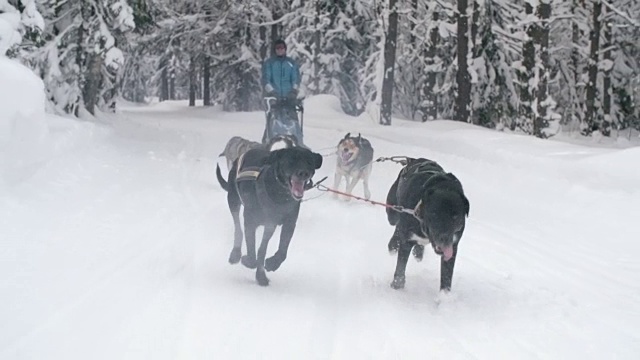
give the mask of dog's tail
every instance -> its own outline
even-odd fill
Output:
[[[228,192],[229,190],[229,185],[227,181],[222,177],[221,171],[219,166],[217,163],[216,170],[216,176],[218,181],[220,185],[224,190]]]

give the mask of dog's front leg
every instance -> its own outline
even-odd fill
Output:
[[[390,254],[391,255],[397,252],[400,246],[401,242],[405,241],[408,237],[404,231],[402,230],[400,226],[396,226],[396,227],[392,236],[388,243],[388,250]]]
[[[252,214],[246,210],[244,214],[245,215],[244,220],[246,246],[247,248],[247,255],[242,256],[241,263],[246,267],[251,269],[255,269],[257,265],[256,262],[256,241],[255,237],[258,224],[254,219]]]
[[[298,215],[297,212],[294,216],[284,221],[281,231],[279,246],[277,252],[271,257],[266,260],[265,265],[265,269],[268,271],[273,271],[277,270],[287,257],[288,250],[293,234],[295,230]]]
[[[265,261],[268,244],[276,229],[276,224],[268,224],[270,225],[265,225],[262,240],[258,252],[257,261],[256,280],[260,286],[269,286],[269,280],[266,276],[265,269]]]
[[[441,273],[440,286],[440,290],[449,291],[451,290],[452,280],[455,263],[458,247],[458,243],[453,244],[453,256],[446,262],[442,256],[441,259]]]
[[[342,175],[339,169],[336,169],[336,171],[334,177],[334,182],[333,189],[338,190],[339,190],[339,186],[341,181]],[[333,198],[337,198],[338,197],[338,193],[334,193],[332,194]]]
[[[400,241],[400,245],[398,251],[397,263],[393,281],[392,280],[391,287],[394,289],[400,289],[404,288],[405,284],[405,273],[408,260],[412,248],[414,244],[405,239]]]
[[[357,176],[355,176],[347,177],[347,182],[346,193],[348,194],[352,194],[353,190],[358,182],[360,178],[360,176],[359,172]],[[346,201],[350,201],[352,199],[349,197],[347,197]]]

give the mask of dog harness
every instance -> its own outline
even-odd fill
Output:
[[[247,153],[241,155],[238,159],[238,164],[236,172],[236,180],[239,181],[257,180],[263,168],[256,166],[252,166],[241,170],[245,154]]]

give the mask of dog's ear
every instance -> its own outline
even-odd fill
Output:
[[[348,139],[350,137],[350,133],[351,132],[347,133],[343,139]]]
[[[470,208],[470,204],[468,199],[467,199],[465,195],[461,194],[462,199],[464,204],[465,213],[468,218]]]
[[[313,161],[314,168],[317,170],[318,169],[322,166],[323,160],[323,156],[317,153],[312,153]]]
[[[278,162],[282,156],[283,152],[284,149],[277,149],[279,150],[271,151],[269,155],[269,156],[266,161],[268,165],[269,164],[274,164]]]

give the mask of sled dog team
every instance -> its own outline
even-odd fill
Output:
[[[231,138],[220,155],[226,158],[229,171],[226,181],[217,165],[216,173],[219,183],[227,192],[227,200],[234,224],[234,244],[228,259],[231,264],[241,263],[246,267],[256,270],[256,280],[259,285],[266,286],[270,283],[265,273],[277,270],[287,258],[289,245],[295,231],[301,203],[305,191],[313,187],[312,178],[323,162],[323,156],[297,143],[295,137],[285,135],[274,138],[265,145],[238,137]],[[405,270],[411,253],[419,262],[423,257],[425,245],[430,244],[436,254],[441,256],[440,289],[446,291],[451,289],[452,279],[459,243],[465,228],[465,220],[469,212],[469,202],[465,195],[460,181],[452,174],[447,172],[436,162],[425,158],[406,158],[396,179],[390,188],[386,200],[387,220],[396,228],[388,244],[389,253],[397,253],[397,261],[391,287],[395,289],[402,289],[405,284]],[[369,180],[372,170],[374,151],[369,141],[360,135],[356,136],[347,133],[339,142],[335,150],[336,164],[333,189],[337,191],[343,177],[346,183],[345,194],[352,194],[357,183],[362,181],[365,199],[370,199]],[[281,226],[278,250],[270,257],[266,256],[268,244],[278,226]],[[264,226],[262,239],[256,244],[256,231],[259,226]],[[244,224],[240,224],[240,211],[243,207]],[[246,246],[246,255],[242,253],[243,238]]]

